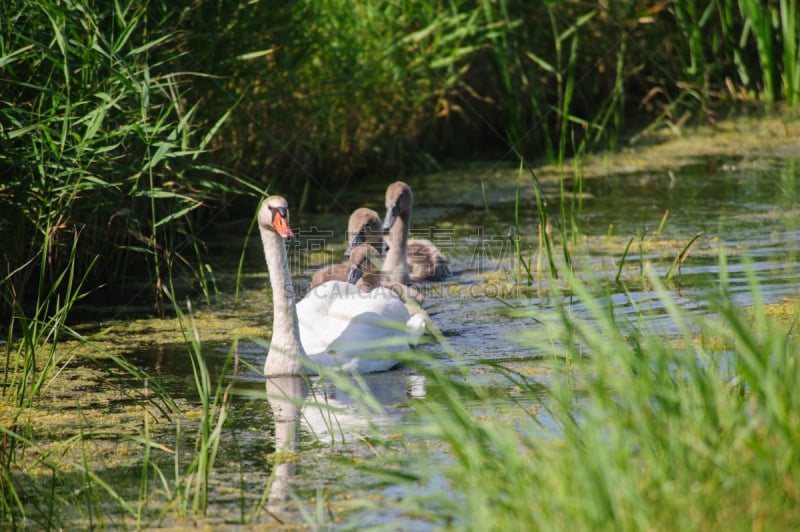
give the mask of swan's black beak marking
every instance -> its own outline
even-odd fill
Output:
[[[383,224],[384,231],[390,229],[393,225],[398,215],[398,208],[396,202],[387,207],[387,211]]]
[[[357,265],[349,265],[348,270],[347,282],[350,284],[355,284],[361,278],[362,272]]]
[[[346,257],[349,257],[352,251],[361,244],[366,241],[364,233],[366,229],[362,229],[356,233],[352,236],[350,240],[347,248],[344,253]]]

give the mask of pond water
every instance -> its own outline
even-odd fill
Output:
[[[546,166],[535,170],[547,197],[552,218],[564,225],[564,233],[552,232],[557,257],[566,237],[578,275],[597,278],[609,285],[616,313],[635,315],[634,305],[649,310],[654,324],[666,334],[671,332],[656,297],[641,280],[644,267],[665,274],[690,241],[699,234],[669,286],[682,303],[703,313],[705,292],[718,282],[720,247],[726,251],[730,281],[741,305],[750,304],[745,273],[745,256],[758,276],[764,301],[771,304],[800,296],[800,160],[792,156],[800,144],[781,138],[776,149],[753,142],[751,149],[696,148],[697,140],[671,152],[636,153],[636,163],[620,158],[580,168],[577,182],[570,167],[562,197],[557,170]],[[342,515],[336,526],[396,525],[399,529],[425,529],[430,525],[391,503],[407,495],[406,488],[379,481],[355,466],[366,456],[392,455],[379,443],[402,433],[398,428],[416,423],[415,403],[436,400],[437,388],[420,374],[406,368],[364,377],[360,385],[370,389],[382,411],[369,413],[338,384],[287,380],[275,385],[298,398],[318,397],[324,406],[305,405],[299,413],[292,402],[265,399],[265,381],[260,372],[266,356],[266,342],[252,341],[271,328],[271,306],[259,238],[250,236],[238,302],[227,292],[213,309],[196,312],[204,356],[213,377],[218,375],[232,349],[239,364],[224,380],[231,385],[231,411],[212,486],[209,524],[235,523],[263,494],[270,481],[272,453],[285,444],[292,453],[292,461],[277,468],[269,497],[272,516],[263,514],[256,522],[304,522],[300,507],[323,522],[331,516],[314,505],[321,498]],[[547,370],[538,364],[547,353],[534,351],[518,339],[537,324],[523,310],[546,312],[554,304],[547,293],[546,261],[538,268],[538,224],[531,176],[514,167],[488,165],[405,179],[416,191],[411,235],[431,238],[451,259],[454,275],[445,282],[427,286],[425,307],[459,358],[451,361],[438,344],[429,341],[417,349],[434,354],[442,372],[464,367],[488,388],[497,387],[497,405],[463,398],[474,415],[493,415],[507,398],[506,381],[495,378],[480,361],[487,360],[513,365],[547,386]],[[290,247],[295,282],[301,294],[313,268],[326,260],[341,261],[347,217],[352,207],[369,206],[383,215],[383,193],[387,183],[374,183],[324,214],[293,213],[292,223],[301,238]],[[129,339],[126,358],[158,378],[170,392],[192,403],[196,396],[191,360],[182,342],[147,341],[148,321],[111,327]],[[248,219],[216,248],[234,259],[216,266],[217,275],[234,275]],[[433,446],[428,464],[404,464],[410,468],[426,468],[448,462],[447,454]],[[448,489],[444,480],[434,472],[416,495]],[[350,493],[373,503],[345,512]],[[515,252],[515,238],[532,273],[529,282]],[[631,238],[618,283],[613,282]],[[299,430],[293,423],[300,413]],[[243,506],[240,493],[248,493]]]

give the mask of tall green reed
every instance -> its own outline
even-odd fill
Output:
[[[745,309],[733,302],[724,255],[720,259],[721,285],[702,297],[711,302],[711,312],[702,314],[682,308],[654,272],[647,272],[648,281],[670,321],[669,332],[649,326],[648,315],[631,300],[636,316],[621,317],[599,281],[578,279],[568,268],[561,271],[572,297],[554,297],[555,312],[532,312],[540,327],[531,329],[521,341],[543,355],[542,364],[550,370],[546,387],[517,365],[493,362],[487,368],[513,392],[502,401],[504,416],[478,416],[465,409],[464,382],[438,377],[439,385],[455,391],[415,406],[427,422],[421,431],[445,443],[451,460],[443,468],[452,498],[409,499],[437,523],[455,523],[467,530],[584,528],[623,530],[757,526],[780,529],[795,527],[800,517],[797,509],[800,462],[795,451],[800,418],[796,413],[800,398],[796,384],[800,374],[795,337],[797,316],[787,321],[772,318],[760,299],[758,282],[752,270],[748,277],[753,306]]]
[[[51,287],[46,285],[46,270],[49,248],[45,244],[40,251],[39,286],[33,312],[29,317],[14,297],[6,303],[15,307],[15,313],[10,324],[3,373],[2,395],[22,409],[29,407],[42,391],[61,362],[56,355],[64,338],[77,336],[68,326],[66,321],[72,307],[86,293],[82,291],[88,271],[79,278],[75,266],[80,234],[74,233],[67,269],[58,273]],[[10,276],[6,276],[0,284],[6,289]],[[14,336],[17,329],[20,335],[19,340]]]
[[[38,249],[49,246],[44,279],[52,284],[56,273],[74,258],[77,273],[86,273],[92,287],[137,276],[151,281],[150,301],[163,302],[162,288],[167,269],[183,270],[210,294],[206,258],[196,245],[199,233],[191,222],[209,201],[244,184],[233,176],[211,165],[206,154],[225,114],[200,131],[195,121],[199,106],[189,99],[192,74],[178,69],[184,43],[181,36],[156,16],[160,3],[117,5],[107,11],[80,1],[69,10],[50,0],[15,1],[3,8],[6,14],[0,58],[7,74],[3,83],[5,104],[0,111],[3,141],[2,167],[5,177],[0,202],[3,214],[2,253],[9,273],[4,288],[2,316],[8,316],[15,300],[22,303],[32,299],[24,294],[37,289]],[[81,228],[83,252],[69,256],[70,233]],[[194,257],[186,256],[184,250],[194,251]]]
[[[474,147],[512,147],[530,158],[546,153],[553,161],[604,143],[616,145],[621,131],[644,113],[678,129],[691,115],[710,116],[709,102],[746,89],[767,98],[797,101],[797,11],[792,2],[780,2],[765,12],[752,2],[678,2],[670,9],[627,2],[589,8],[575,2],[532,4],[512,0],[475,6],[463,2],[370,4],[298,3],[277,8],[235,1],[169,5],[153,0],[142,5],[119,5],[105,12],[80,2],[72,12],[49,0],[6,4],[0,62],[8,73],[6,105],[0,111],[4,138],[2,163],[10,177],[0,196],[4,214],[3,246],[16,294],[33,289],[34,266],[19,269],[38,249],[27,244],[52,226],[53,262],[66,262],[70,228],[85,224],[84,243],[102,258],[94,265],[92,283],[109,279],[129,284],[132,272],[148,272],[146,292],[163,309],[163,282],[170,268],[182,270],[208,301],[214,296],[214,275],[198,237],[208,222],[206,206],[234,194],[255,192],[250,184],[211,164],[212,159],[245,172],[286,189],[304,190],[309,200],[336,206],[346,186],[367,170],[397,172],[429,164],[436,156],[472,153]],[[46,219],[37,217],[45,200],[53,205]],[[573,206],[559,206],[569,222]]]
[[[800,99],[800,15],[796,2],[782,0],[779,5],[780,30],[779,34],[782,46],[782,54],[781,85],[784,98],[789,105],[797,105]]]
[[[531,158],[544,155],[554,162],[563,151],[618,144],[620,137],[655,120],[678,128],[692,116],[708,119],[735,98],[759,99],[767,70],[778,72],[775,98],[781,98],[780,82],[790,87],[793,71],[787,59],[773,65],[762,64],[754,35],[755,19],[747,18],[744,3],[728,0],[707,3],[683,0],[666,5],[628,1],[588,6],[579,2],[533,3],[514,0],[476,4],[456,0],[447,2],[402,2],[389,4],[297,3],[277,8],[238,2],[200,3],[203,23],[195,21],[193,42],[218,40],[230,56],[219,62],[219,51],[208,56],[230,80],[203,80],[209,102],[239,102],[241,109],[225,127],[229,140],[222,148],[247,173],[261,173],[266,168],[285,177],[280,184],[312,200],[340,200],[345,186],[368,173],[401,173],[428,166],[439,157],[458,157],[478,149],[493,153],[514,148]],[[775,40],[773,59],[797,57],[791,36],[798,15],[789,1],[762,11],[770,21],[760,41]]]
[[[725,0],[710,3],[687,0],[674,4],[674,26],[682,38],[673,55],[666,56],[662,67],[665,71],[670,68],[669,60],[673,59],[681,65],[681,72],[673,74],[673,81],[684,97],[679,97],[671,107],[670,113],[677,117],[682,114],[675,111],[681,107],[713,116],[715,103],[728,98],[737,100],[749,98],[770,104],[782,99],[793,106],[797,101],[798,59],[798,12],[794,3],[781,1],[771,6],[754,0],[737,1]]]
[[[16,408],[13,416],[3,428],[3,443],[0,455],[0,484],[4,488],[0,497],[3,517],[16,517],[23,507],[21,499],[15,486],[16,480],[12,473],[18,453],[32,437],[27,422],[28,409],[34,404],[51,379],[57,378],[60,369],[69,363],[68,357],[58,355],[62,341],[77,335],[67,327],[66,322],[71,308],[80,297],[84,279],[77,279],[74,264],[74,255],[78,247],[79,234],[75,234],[71,254],[71,266],[58,275],[49,292],[44,286],[45,266],[48,250],[47,245],[43,247],[37,300],[32,315],[28,316],[16,300],[9,301],[15,312],[9,327],[9,335],[5,344],[5,360],[2,383],[2,399]],[[8,281],[8,275],[0,284],[3,288]],[[18,340],[14,335],[18,330],[20,335]],[[64,300],[58,294],[59,290],[63,294]]]
[[[187,346],[187,350],[191,361],[196,390],[200,404],[201,417],[191,461],[185,468],[180,464],[181,452],[180,447],[176,448],[175,457],[175,480],[176,484],[174,492],[176,508],[180,516],[191,515],[200,516],[205,515],[209,501],[210,477],[214,467],[230,407],[230,396],[233,384],[224,382],[229,376],[228,372],[236,361],[237,341],[233,342],[216,382],[212,382],[211,375],[204,358],[199,329],[193,318],[191,304],[188,304],[189,315],[184,314],[180,309],[176,309]]]
[[[206,181],[204,176],[216,172],[203,157],[218,125],[199,138],[192,121],[198,106],[187,107],[185,101],[188,75],[175,71],[174,61],[180,54],[180,39],[153,22],[151,5],[116,5],[108,11],[81,2],[67,10],[57,2],[41,1],[4,3],[0,63],[4,67],[3,104],[0,108],[0,133],[3,137],[1,163],[5,178],[0,195],[2,257],[6,270],[0,283],[0,313],[7,336],[2,395],[18,408],[7,431],[3,455],[4,509],[14,517],[25,511],[14,502],[18,477],[12,473],[19,445],[32,442],[27,420],[32,404],[75,356],[61,353],[63,339],[72,339],[85,346],[85,339],[68,326],[77,302],[90,296],[101,282],[116,281],[147,264],[158,295],[165,271],[175,267],[204,272],[182,256],[183,237],[196,244],[197,237],[187,219],[216,191],[232,190],[226,183]],[[96,362],[112,376],[117,369],[141,379],[141,372],[119,357],[100,357]],[[55,477],[62,475],[57,461],[49,462]],[[204,267],[205,258],[196,245],[196,261]],[[161,390],[159,396],[168,406],[172,401]],[[172,408],[157,406],[164,414]]]
[[[762,96],[768,103],[776,100],[779,91],[776,85],[776,59],[778,55],[774,51],[774,41],[772,21],[772,13],[770,9],[765,10],[761,4],[752,0],[748,0],[740,3],[742,14],[745,20],[745,25],[741,39],[746,40],[751,32],[756,43],[759,61],[762,71]]]

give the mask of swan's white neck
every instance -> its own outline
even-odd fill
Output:
[[[385,277],[390,281],[406,284],[410,284],[410,279],[407,258],[407,248],[411,214],[411,206],[408,209],[399,214],[391,228],[389,234],[389,249],[383,264],[383,269]]]
[[[260,231],[273,295],[273,334],[264,370],[266,376],[297,375],[302,373],[302,361],[306,356],[301,343],[297,321],[293,287],[284,240],[278,233],[273,230],[261,227]]]

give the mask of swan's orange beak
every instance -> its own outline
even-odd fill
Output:
[[[276,230],[280,236],[287,240],[290,240],[294,238],[294,234],[291,229],[288,222],[287,215],[279,211],[276,211],[273,216],[273,226]]]

